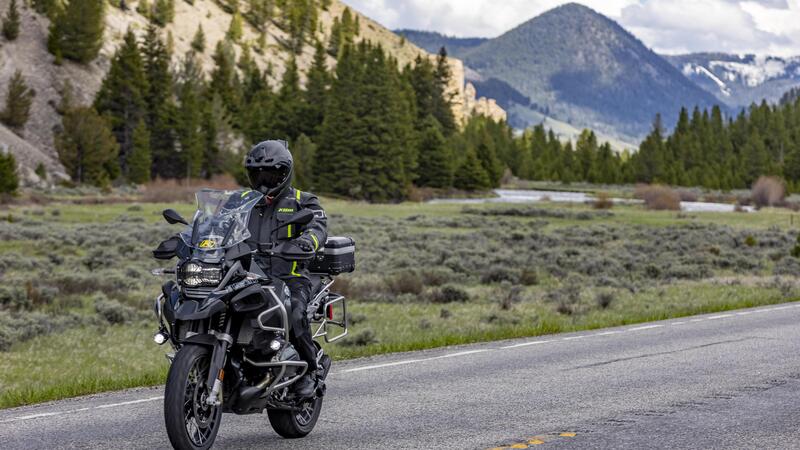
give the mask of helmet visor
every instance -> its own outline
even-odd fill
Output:
[[[248,177],[252,187],[257,190],[261,188],[272,189],[276,188],[285,181],[289,174],[290,168],[282,166],[278,166],[276,167],[266,167],[252,168],[248,169]]]

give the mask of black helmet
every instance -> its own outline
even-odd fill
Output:
[[[275,197],[279,195],[288,187],[291,182],[293,167],[293,159],[286,141],[278,140],[268,140],[255,145],[249,152],[245,161],[245,166],[252,189],[256,190],[269,197]]]

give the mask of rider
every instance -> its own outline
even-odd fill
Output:
[[[327,217],[315,195],[290,186],[293,172],[293,159],[286,142],[278,140],[268,140],[258,144],[249,151],[245,161],[245,166],[252,189],[261,192],[264,196],[251,215],[248,227],[252,236],[246,241],[254,248],[261,249],[274,243],[290,241],[306,252],[316,251],[325,243],[327,235]],[[301,397],[309,397],[314,393],[315,383],[312,375],[317,369],[316,352],[306,312],[311,293],[311,280],[303,262],[286,260],[276,257],[260,256],[256,260],[264,272],[279,278],[285,282],[291,294],[291,329],[290,340],[301,358],[309,364],[305,375],[294,384],[294,392]],[[314,219],[302,228],[295,225],[279,226],[297,212],[306,209],[313,211]]]

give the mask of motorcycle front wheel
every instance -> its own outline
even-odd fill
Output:
[[[211,357],[210,348],[188,344],[178,351],[170,368],[165,389],[164,408],[166,428],[169,439],[175,449],[184,450],[206,450],[211,447],[217,435],[221,422],[222,408],[205,404],[211,389],[206,385]]]

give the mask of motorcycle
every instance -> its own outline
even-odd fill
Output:
[[[318,341],[335,342],[347,336],[346,298],[331,291],[336,275],[355,270],[355,246],[351,238],[329,237],[321,252],[307,252],[288,241],[253,249],[246,243],[250,214],[263,195],[255,191],[230,191],[202,190],[196,194],[198,207],[191,224],[170,208],[162,214],[167,223],[186,225],[184,232],[161,243],[153,253],[155,258],[162,260],[178,259],[174,268],[153,270],[153,274],[175,276],[164,284],[154,306],[159,328],[153,339],[158,345],[169,343],[173,348],[164,396],[164,410],[167,434],[175,449],[207,449],[212,446],[220,428],[222,413],[251,414],[266,412],[272,428],[284,438],[301,438],[312,431],[319,417],[326,389],[325,380],[330,368],[330,361]],[[307,373],[308,365],[289,342],[291,305],[289,290],[281,280],[268,275],[257,265],[257,259],[264,257],[306,262],[312,275],[312,293],[307,312],[314,331],[318,368],[313,374],[315,389],[311,398],[300,398],[292,393],[292,385]],[[303,210],[282,221],[279,226],[300,228],[314,219],[313,211]]]

